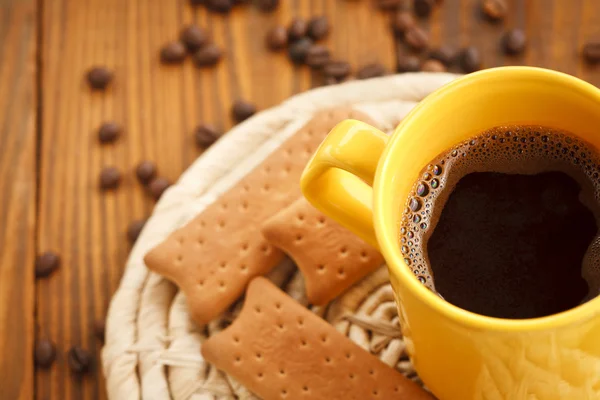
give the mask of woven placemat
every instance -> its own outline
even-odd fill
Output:
[[[413,107],[428,94],[457,77],[451,74],[416,73],[390,76],[320,88],[295,96],[278,106],[262,112],[234,128],[202,155],[161,198],[130,254],[121,283],[110,304],[106,326],[106,342],[102,352],[102,360],[109,399],[256,399],[247,389],[204,361],[200,353],[201,341],[227,326],[239,310],[240,304],[205,327],[198,327],[190,320],[184,295],[170,282],[148,270],[143,263],[143,256],[172,232],[190,220],[237,182],[317,113],[335,107],[350,107],[368,115],[380,130],[390,132]],[[287,259],[269,274],[269,278],[294,298],[324,318],[360,346],[414,380],[418,380],[406,353],[399,329],[395,305],[385,266],[370,275],[326,307],[310,307],[305,297],[303,278],[291,261]]]

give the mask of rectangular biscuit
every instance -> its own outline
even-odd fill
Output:
[[[266,219],[301,196],[299,185],[300,176],[309,158],[331,129],[340,121],[347,118],[370,119],[365,115],[349,108],[342,108],[319,113],[307,124],[286,141],[246,176],[186,225],[173,233],[162,243],[149,252],[144,258],[148,268],[172,280],[186,293],[192,318],[199,324],[204,325],[226,310],[243,292],[248,282],[254,277],[266,273],[283,259],[283,253],[269,245],[260,232],[260,227]]]
[[[328,303],[362,278],[382,265],[384,261],[379,251],[368,244],[351,232],[317,210],[305,198],[300,198],[288,207],[278,213],[265,222],[262,229],[263,236],[274,246],[285,252],[295,261],[305,278],[307,297],[312,304],[321,305]]]
[[[229,327],[205,341],[201,349],[205,359],[237,380],[257,395],[266,400],[283,399],[289,400],[306,399],[321,399],[325,400],[346,399],[366,400],[370,399],[433,400],[432,396],[394,369],[386,365],[376,357],[361,348],[326,322],[296,302],[263,277],[253,279],[248,287],[245,303],[240,315]]]

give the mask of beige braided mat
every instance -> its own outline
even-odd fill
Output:
[[[339,107],[349,107],[370,117],[378,128],[390,132],[413,107],[428,94],[457,76],[449,74],[414,73],[357,81],[316,89],[293,97],[281,105],[262,112],[234,128],[202,155],[161,198],[130,254],[121,283],[110,304],[107,321],[105,346],[101,355],[109,399],[256,399],[247,389],[204,361],[200,353],[201,341],[227,326],[239,311],[241,303],[204,327],[196,326],[189,317],[185,296],[170,282],[156,274],[149,272],[143,262],[144,255],[172,232],[186,223],[236,183],[288,138],[313,118],[316,113]],[[302,276],[289,259],[277,267],[267,276],[299,302],[309,307],[360,346],[412,379],[419,381],[406,353],[400,332],[392,292],[384,265],[325,307],[313,307],[307,304]]]

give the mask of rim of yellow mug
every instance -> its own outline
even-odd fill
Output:
[[[389,266],[399,278],[401,284],[432,308],[461,325],[488,330],[505,331],[531,331],[552,329],[583,322],[600,315],[600,295],[567,311],[547,316],[527,319],[504,319],[477,314],[458,307],[444,300],[429,290],[417,280],[403,261],[394,236],[385,234],[389,221],[378,213],[374,213],[374,224],[381,250],[386,259],[391,261]],[[404,121],[423,117],[439,99],[465,87],[492,77],[497,78],[498,74],[506,75],[506,79],[524,75],[549,78],[560,84],[570,87],[592,97],[600,104],[600,89],[578,78],[557,71],[534,67],[514,67],[510,66],[487,69],[461,77],[444,86],[424,99],[411,111]],[[395,173],[388,154],[392,152],[402,132],[407,128],[407,124],[402,123],[395,130],[381,157],[382,163],[375,176],[374,209],[384,209],[384,201],[387,184],[391,184],[393,180],[381,178]]]

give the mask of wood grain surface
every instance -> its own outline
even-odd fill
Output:
[[[94,337],[93,323],[103,318],[112,293],[116,290],[130,246],[125,235],[128,222],[149,215],[154,203],[131,172],[140,159],[155,160],[160,174],[174,181],[201,152],[194,144],[192,130],[200,122],[210,122],[225,130],[232,126],[229,107],[235,99],[247,99],[263,110],[294,94],[322,84],[322,78],[305,68],[291,66],[284,54],[269,53],[264,46],[264,34],[277,23],[286,24],[295,16],[328,15],[333,29],[326,42],[336,59],[348,60],[355,69],[378,60],[392,72],[398,57],[408,52],[403,43],[395,43],[389,32],[390,13],[378,11],[371,0],[282,0],[279,10],[267,15],[250,6],[241,7],[227,16],[209,13],[203,8],[192,9],[185,0],[0,0],[0,142],[3,151],[0,157],[0,235],[5,250],[0,255],[0,399],[105,399],[99,359],[100,342]],[[481,50],[485,67],[524,64],[558,69],[600,85],[600,69],[582,64],[579,52],[586,40],[600,40],[600,4],[595,0],[509,0],[510,12],[504,23],[491,24],[480,17],[476,0],[445,0],[428,21],[419,22],[430,31],[432,47],[442,44],[473,45]],[[207,28],[227,53],[217,68],[198,70],[189,60],[182,66],[162,66],[157,60],[161,44],[176,38],[182,26],[193,22]],[[528,35],[528,50],[520,57],[504,57],[499,50],[499,38],[508,27],[522,27]],[[33,337],[50,337],[57,345],[58,359],[50,370],[34,370],[32,358]],[[69,371],[65,353],[74,344],[91,350],[96,358],[95,368],[86,376],[75,376]],[[33,283],[34,254],[47,250],[57,251],[63,259],[62,268],[49,278]],[[96,65],[107,66],[115,71],[115,80],[106,92],[90,92],[83,78],[87,69]],[[98,176],[103,166],[117,166],[123,173],[122,187],[109,193],[98,190]],[[124,126],[124,134],[115,144],[99,145],[96,133],[100,123],[112,120]]]

